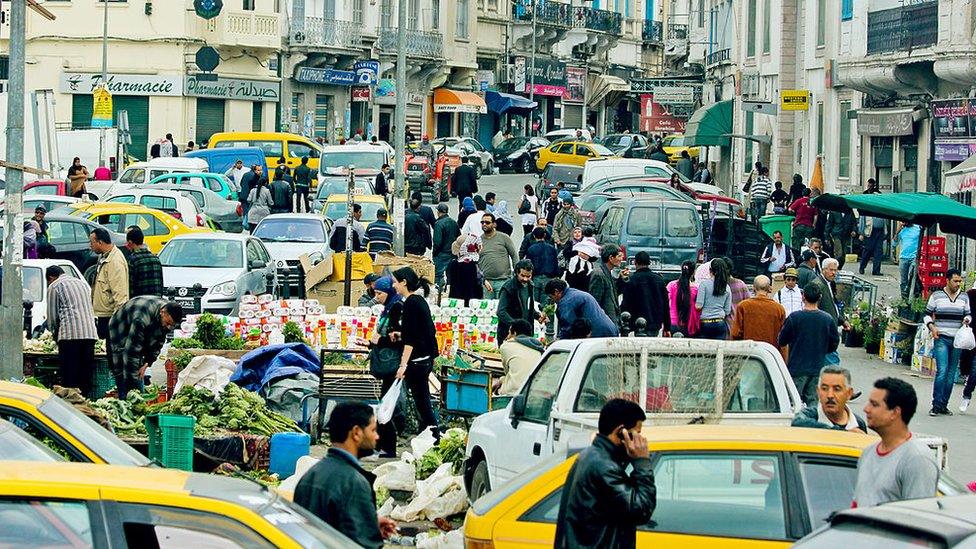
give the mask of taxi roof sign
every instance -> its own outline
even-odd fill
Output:
[[[810,94],[809,90],[801,89],[803,90],[781,90],[781,97],[780,110],[785,111],[805,111],[809,110],[810,98]]]

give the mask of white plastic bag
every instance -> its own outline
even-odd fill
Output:
[[[378,424],[386,424],[392,419],[401,392],[402,380],[398,378],[383,396],[376,413],[377,417]]]
[[[971,350],[976,348],[976,338],[974,335],[973,329],[968,325],[963,325],[957,332],[954,338],[954,347],[963,350]]]
[[[417,457],[417,459],[421,458],[428,450],[434,446],[435,442],[430,426],[410,441],[412,455]]]
[[[413,492],[416,487],[416,474],[415,467],[411,464],[401,461],[396,461],[383,464],[374,469],[373,473],[376,477],[374,484],[374,489],[385,488],[389,490],[396,490]]]
[[[228,383],[236,368],[235,362],[226,358],[212,355],[201,355],[193,358],[187,366],[179,372],[177,382],[174,389],[174,395],[183,387],[188,385],[199,389],[204,387],[219,396]]]

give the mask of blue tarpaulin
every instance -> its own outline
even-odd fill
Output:
[[[292,343],[286,344],[264,346],[245,355],[241,358],[235,371],[231,377],[231,381],[248,390],[258,392],[276,379],[293,375],[303,372],[308,372],[318,375],[320,371],[319,360],[314,350],[304,343]]]
[[[528,110],[536,107],[537,103],[521,96],[505,93],[493,91],[486,91],[485,98],[488,109],[499,114],[501,114],[509,110]]]

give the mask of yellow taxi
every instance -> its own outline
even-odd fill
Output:
[[[642,433],[648,440],[657,492],[657,504],[650,522],[638,527],[637,547],[672,548],[787,547],[824,523],[833,512],[850,508],[857,474],[857,460],[862,450],[879,438],[834,430],[769,426],[705,425],[647,426]],[[532,546],[553,546],[563,484],[577,456],[556,455],[475,501],[464,520],[467,549],[499,549]],[[959,492],[963,488],[943,475],[938,489],[942,494]]]
[[[167,242],[178,235],[202,232],[213,232],[211,228],[191,227],[165,212],[140,205],[115,202],[79,202],[68,206],[71,210],[70,215],[84,218],[95,222],[109,230],[124,235],[128,226],[137,226],[142,230],[145,237],[145,244],[153,253],[158,254]]]
[[[700,154],[700,146],[689,147],[684,145],[684,136],[680,134],[666,136],[662,142],[663,150],[668,156],[668,162],[675,165],[681,157],[681,152],[687,150],[691,159],[697,161]]]
[[[312,140],[300,135],[281,132],[220,132],[212,135],[208,141],[207,145],[209,149],[227,147],[255,147],[263,149],[269,173],[277,167],[280,158],[284,157],[289,168],[293,169],[300,165],[302,157],[309,157],[308,166],[314,172],[318,170],[322,150],[322,146]],[[313,176],[313,185],[318,183]]]
[[[0,540],[1,547],[245,547],[252,548],[355,547],[351,540],[314,516],[259,484],[234,478],[164,469],[81,464],[8,461],[0,469]]]
[[[611,150],[602,145],[596,143],[580,141],[559,141],[539,150],[536,163],[539,171],[543,170],[551,163],[583,166],[587,160],[594,158],[617,156]]]
[[[119,465],[146,466],[150,461],[116,436],[66,402],[49,391],[26,384],[0,381],[0,419],[9,421],[35,438],[55,447],[72,461]]]
[[[376,195],[355,195],[353,198],[354,203],[360,205],[362,209],[362,216],[359,222],[365,225],[377,220],[377,212],[381,209],[387,209],[387,206],[382,196]],[[321,214],[334,222],[340,219],[345,219],[347,214],[347,194],[332,194],[327,197],[322,207]]]

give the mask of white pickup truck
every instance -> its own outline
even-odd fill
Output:
[[[712,423],[788,425],[802,404],[780,352],[769,344],[750,341],[725,341],[653,338],[598,338],[594,339],[558,341],[549,347],[517,396],[505,408],[487,413],[473,420],[467,441],[464,480],[472,501],[558,451],[588,445],[597,428],[599,412],[608,399],[625,398],[640,403],[648,415],[645,425]]]

